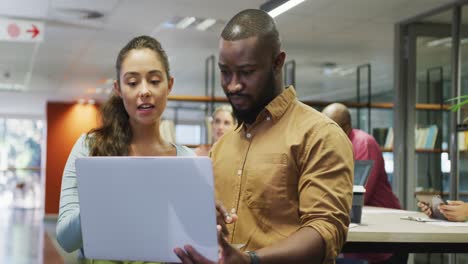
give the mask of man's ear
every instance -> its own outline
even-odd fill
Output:
[[[275,58],[273,62],[273,68],[276,74],[277,73],[282,73],[282,71],[284,64],[286,56],[286,55],[284,51],[280,51],[280,52]]]
[[[121,92],[119,82],[116,80],[114,80],[113,85],[113,89],[116,95],[117,94],[120,98],[121,96]]]

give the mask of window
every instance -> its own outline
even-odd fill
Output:
[[[176,142],[179,144],[192,145],[196,145],[200,144],[201,140],[201,127],[200,125],[192,124],[177,124],[176,127]]]
[[[44,124],[43,120],[27,119],[10,119],[0,118],[0,200],[2,205],[5,203],[13,203],[14,206],[27,208],[40,207],[42,204],[42,194],[41,167]]]

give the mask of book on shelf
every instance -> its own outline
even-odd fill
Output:
[[[418,149],[434,149],[436,142],[437,138],[438,128],[436,125],[430,125],[432,126],[421,128],[415,128],[415,148]]]
[[[463,151],[468,149],[468,131],[462,131],[458,132],[458,150]]]
[[[437,137],[437,133],[438,129],[436,125],[432,125],[427,128],[425,143],[424,145],[424,149],[434,149]]]
[[[394,136],[393,129],[392,127],[389,127],[388,130],[384,146],[384,148],[388,149],[392,149],[393,147]]]

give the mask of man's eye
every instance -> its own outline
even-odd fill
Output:
[[[151,84],[156,85],[160,83],[162,81],[158,80],[151,80],[151,82],[150,80]]]
[[[253,70],[247,70],[239,72],[243,75],[249,75],[253,73]]]
[[[137,84],[137,82],[135,81],[134,81],[127,82],[128,85],[132,87],[136,86]]]

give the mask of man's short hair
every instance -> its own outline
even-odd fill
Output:
[[[226,25],[221,35],[224,40],[233,41],[254,37],[258,37],[260,43],[269,47],[272,49],[274,56],[279,53],[281,46],[279,35],[275,22],[272,17],[262,10],[256,9],[246,9],[235,15]]]

